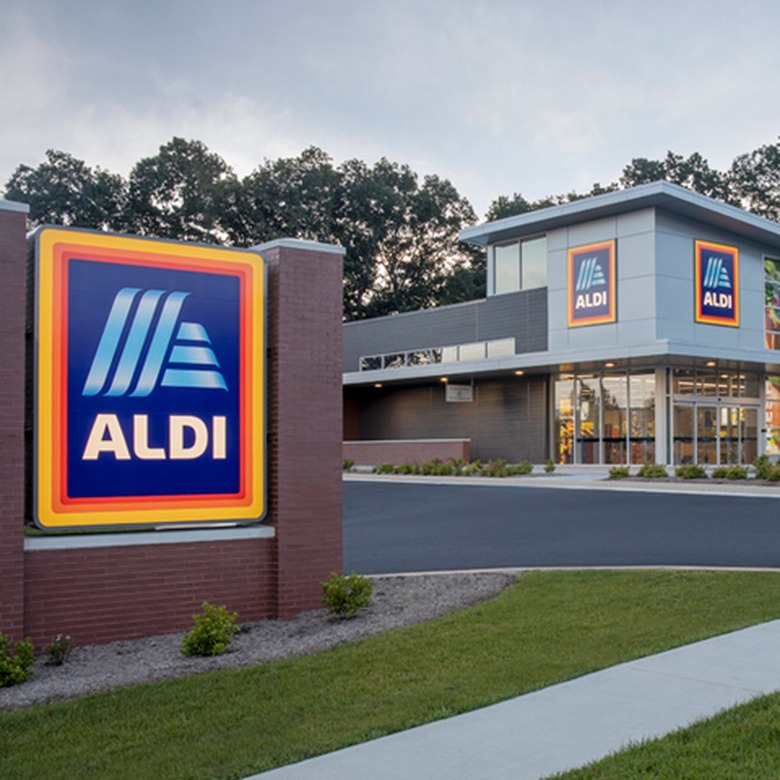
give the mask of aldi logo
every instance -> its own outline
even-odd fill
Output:
[[[38,349],[36,357],[35,520],[46,528],[260,519],[264,513],[264,314],[265,275],[262,257],[251,252],[45,227],[36,233],[36,320]]]
[[[695,241],[695,322],[723,325],[735,327],[739,327],[738,248],[701,241]]]
[[[569,327],[609,323],[616,322],[616,277],[615,240],[568,249],[567,287],[568,295],[568,323]]]

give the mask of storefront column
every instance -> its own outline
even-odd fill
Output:
[[[665,367],[655,368],[655,461],[660,464],[669,464],[669,454],[667,446],[669,441],[669,395],[667,389],[667,377],[668,373]]]

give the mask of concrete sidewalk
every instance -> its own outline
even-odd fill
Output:
[[[412,778],[445,778],[449,780],[534,780],[591,762],[634,742],[661,736],[761,695],[780,690],[780,619],[611,668],[456,717],[440,721],[255,776],[267,780],[343,780],[347,778],[370,778],[374,780],[408,780]]]
[[[501,478],[450,476],[395,475],[366,473],[345,473],[342,480],[356,482],[367,481],[403,483],[407,484],[468,485],[502,487],[571,489],[576,490],[605,490],[617,492],[635,492],[770,498],[780,498],[780,483],[762,483],[752,479],[723,481],[706,480],[621,479],[609,480],[607,471],[600,467],[559,467],[552,476],[536,472],[532,475]],[[673,469],[669,467],[669,473],[673,475]]]

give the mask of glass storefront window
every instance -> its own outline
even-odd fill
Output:
[[[555,411],[553,443],[553,459],[560,464],[569,464],[573,462],[574,405],[574,381],[571,377],[555,381]]]
[[[655,463],[655,374],[640,374],[630,376],[630,442],[631,464]]]
[[[780,260],[765,258],[764,262],[765,278],[765,348],[773,350],[780,350]]]
[[[691,369],[674,369],[672,379],[672,391],[674,395],[694,395],[696,391],[696,386],[695,371]]]
[[[765,426],[767,431],[766,438],[766,455],[780,455],[780,376],[768,376],[766,382]]]
[[[694,406],[675,406],[673,413],[673,427],[674,431],[673,444],[673,463],[681,465],[695,463],[694,447],[695,441],[694,414]]]
[[[627,390],[627,375],[618,376],[603,376],[602,381],[602,396],[603,424],[602,437],[604,449],[604,462],[608,464],[626,464],[627,416],[628,405]]]
[[[577,412],[575,416],[576,424],[577,462],[585,464],[595,464],[600,462],[599,452],[600,426],[600,401],[597,377],[577,377]]]

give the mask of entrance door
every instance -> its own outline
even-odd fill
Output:
[[[718,450],[718,410],[716,406],[696,405],[696,419],[697,463],[701,465],[715,465],[719,463]]]
[[[688,404],[675,404],[673,408],[673,463],[678,464],[696,463],[704,466],[724,464],[750,464],[755,460],[758,449],[758,407],[693,402]]]

